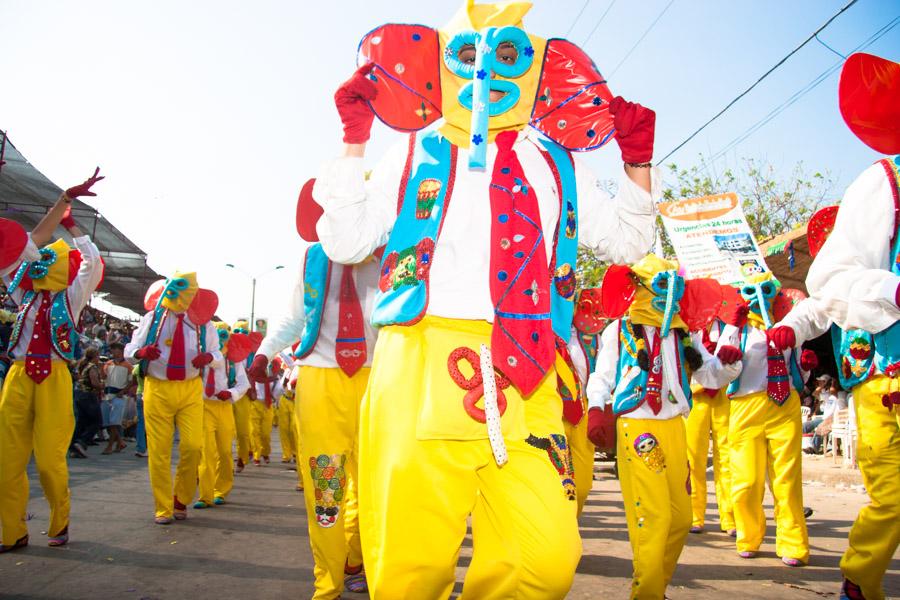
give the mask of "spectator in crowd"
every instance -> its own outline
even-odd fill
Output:
[[[103,389],[98,349],[89,346],[85,351],[84,355],[75,367],[76,383],[74,388],[76,421],[76,425],[70,451],[70,457],[77,458],[87,458],[87,445],[93,445],[94,436],[99,432],[102,422],[100,403],[100,396]]]
[[[826,375],[822,375],[817,380],[817,387],[813,394],[818,398],[818,408],[822,411],[820,415],[815,415],[808,421],[803,424],[804,433],[814,432],[811,446],[805,449],[805,452],[810,454],[823,452],[822,445],[825,435],[830,432],[836,411],[848,409],[847,394],[841,388],[839,382]]]
[[[140,364],[133,366],[132,375],[136,384],[136,405],[137,423],[135,437],[136,442],[135,451],[135,456],[142,458],[147,458],[147,444],[143,405],[143,397],[144,375],[142,372]]]
[[[127,402],[126,392],[132,381],[132,365],[123,358],[124,345],[115,341],[109,348],[112,357],[104,366],[103,372],[105,377],[104,400],[102,404],[103,420],[103,425],[108,431],[110,438],[102,454],[109,454],[123,450],[127,446],[122,439],[122,432],[123,418]]]
[[[93,329],[94,344],[98,349],[102,357],[103,356],[109,356],[110,350],[107,340],[107,328],[102,325],[95,325]]]

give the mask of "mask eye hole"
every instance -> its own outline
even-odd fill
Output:
[[[774,292],[774,288],[772,284],[770,283],[763,283],[761,286],[761,291],[762,289],[764,295],[767,296],[771,296]]]
[[[519,55],[516,46],[511,42],[501,42],[496,51],[496,59],[501,64],[512,65],[516,63]]]
[[[457,59],[464,64],[474,65],[476,56],[476,50],[474,44],[463,44],[459,49],[457,53]]]
[[[752,297],[755,293],[755,289],[751,286],[745,286],[742,290],[741,292],[743,296],[748,297]]]

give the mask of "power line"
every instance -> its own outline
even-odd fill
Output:
[[[655,19],[616,66],[607,78],[611,78],[626,61],[632,53],[644,39],[668,10],[674,2],[676,0],[670,0],[669,2],[657,16]]]
[[[616,0],[612,0],[606,9],[583,42],[581,47],[585,47],[599,27],[616,2]]]
[[[590,4],[591,0],[585,0],[584,4],[582,5],[581,9],[573,20],[572,24],[567,31],[564,37],[567,38],[583,14],[588,5]]]
[[[840,60],[821,73],[809,83],[787,99],[716,153],[710,156],[709,162],[715,161],[722,157],[772,120],[782,112],[791,106],[826,80],[841,68],[844,62]],[[863,50],[885,35],[900,23],[900,15],[898,15],[855,48],[851,50],[850,54]]]
[[[727,105],[660,160],[656,164],[661,164],[673,154],[679,150],[709,125],[716,120],[784,63],[792,56],[812,40],[838,17],[855,4],[859,0],[852,0],[830,18],[799,45],[780,60],[759,78],[749,87],[730,102]]]

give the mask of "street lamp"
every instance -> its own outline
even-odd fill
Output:
[[[231,263],[226,263],[226,267],[236,270],[250,277],[252,282],[251,304],[250,327],[250,332],[254,331],[255,327],[255,296],[257,279],[263,276],[284,268],[284,265],[278,265],[273,268],[256,275],[253,275]]]

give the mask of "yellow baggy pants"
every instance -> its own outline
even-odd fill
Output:
[[[66,457],[74,429],[73,401],[71,376],[65,362],[53,360],[48,377],[38,385],[27,375],[22,361],[15,361],[8,371],[0,396],[0,525],[2,529],[2,545],[11,545],[28,534],[26,520],[29,486],[26,468],[33,451],[42,489],[50,507],[50,522],[47,530],[50,537],[58,535],[69,525],[70,495]]]
[[[207,398],[204,402],[204,419],[203,426],[204,432],[203,455],[199,470],[199,499],[210,506],[216,498],[225,498],[233,487],[234,473],[231,455],[232,444],[235,436],[235,425],[231,402]]]
[[[339,369],[302,366],[298,374],[296,409],[300,432],[300,458],[297,463],[303,482],[310,543],[314,559],[315,591],[314,600],[330,600],[341,596],[345,564],[355,567],[363,563],[355,488],[357,473],[357,448],[360,403],[368,381],[369,369],[363,368],[350,378]]]
[[[707,484],[706,469],[710,440],[712,438],[713,456],[713,472],[719,517],[719,525],[722,531],[727,531],[735,528],[731,497],[730,448],[728,440],[730,401],[724,388],[718,391],[717,395],[711,398],[700,388],[693,393],[693,405],[686,422],[686,433],[691,485],[692,526],[704,527],[707,504]]]
[[[513,597],[526,600],[563,598],[569,590],[581,552],[573,497],[571,502],[547,450],[539,447],[541,436],[555,435],[564,442],[561,407],[553,368],[526,403],[513,387],[502,390],[508,406],[501,420],[509,461],[500,469],[494,460],[485,425],[472,419],[463,406],[473,375],[473,364],[461,356],[468,355],[477,367],[480,344],[490,344],[491,327],[487,322],[457,320],[427,316],[412,326],[387,326],[380,330],[368,387],[361,406],[359,450],[360,527],[371,599],[446,598],[451,594],[460,547],[467,532],[467,517],[471,514],[474,550],[461,597],[483,600]],[[525,421],[525,403],[533,413],[530,424],[554,429],[528,431]],[[450,364],[458,368],[451,377]]]
[[[763,500],[768,475],[775,505],[776,533],[776,552],[778,556],[796,559],[806,563],[809,557],[809,543],[803,508],[800,398],[794,390],[783,406],[778,406],[763,392],[732,398],[729,428],[733,508],[737,531],[737,551],[758,551],[764,537],[766,528]]]
[[[577,515],[580,516],[593,485],[595,447],[587,436],[587,414],[576,426],[564,421],[564,427],[574,468],[574,479],[577,497]]]
[[[245,464],[249,463],[252,452],[252,442],[250,426],[250,407],[252,400],[245,394],[232,405],[236,433],[237,457]]]
[[[202,455],[204,435],[202,386],[200,377],[179,381],[162,380],[147,376],[144,386],[144,409],[149,457],[148,462],[149,476],[155,503],[155,513],[157,517],[172,517],[175,497],[183,504],[191,502],[197,489],[199,468]],[[179,457],[173,488],[171,472],[171,458],[175,426],[179,431]]]
[[[271,406],[266,406],[264,401],[257,400],[250,403],[250,429],[252,444],[252,452],[254,460],[258,461],[265,457],[269,457],[271,453],[271,437],[274,413],[274,408]]]
[[[618,418],[616,422],[617,432],[617,461],[630,542],[633,553],[633,576],[630,598],[661,600],[673,575],[691,525],[691,506],[688,491],[688,468],[684,418],[679,416],[667,420]]]
[[[287,462],[294,458],[297,453],[296,425],[294,415],[294,400],[283,397],[279,400],[279,405],[277,413],[278,428],[281,445],[282,462]]]
[[[900,407],[895,405],[890,412],[882,403],[882,396],[891,391],[890,378],[878,374],[854,388],[853,395],[856,405],[858,441],[857,456],[870,503],[862,508],[849,534],[849,546],[841,561],[841,569],[845,577],[860,586],[865,598],[872,600],[883,600],[885,596],[881,582],[900,541]]]

